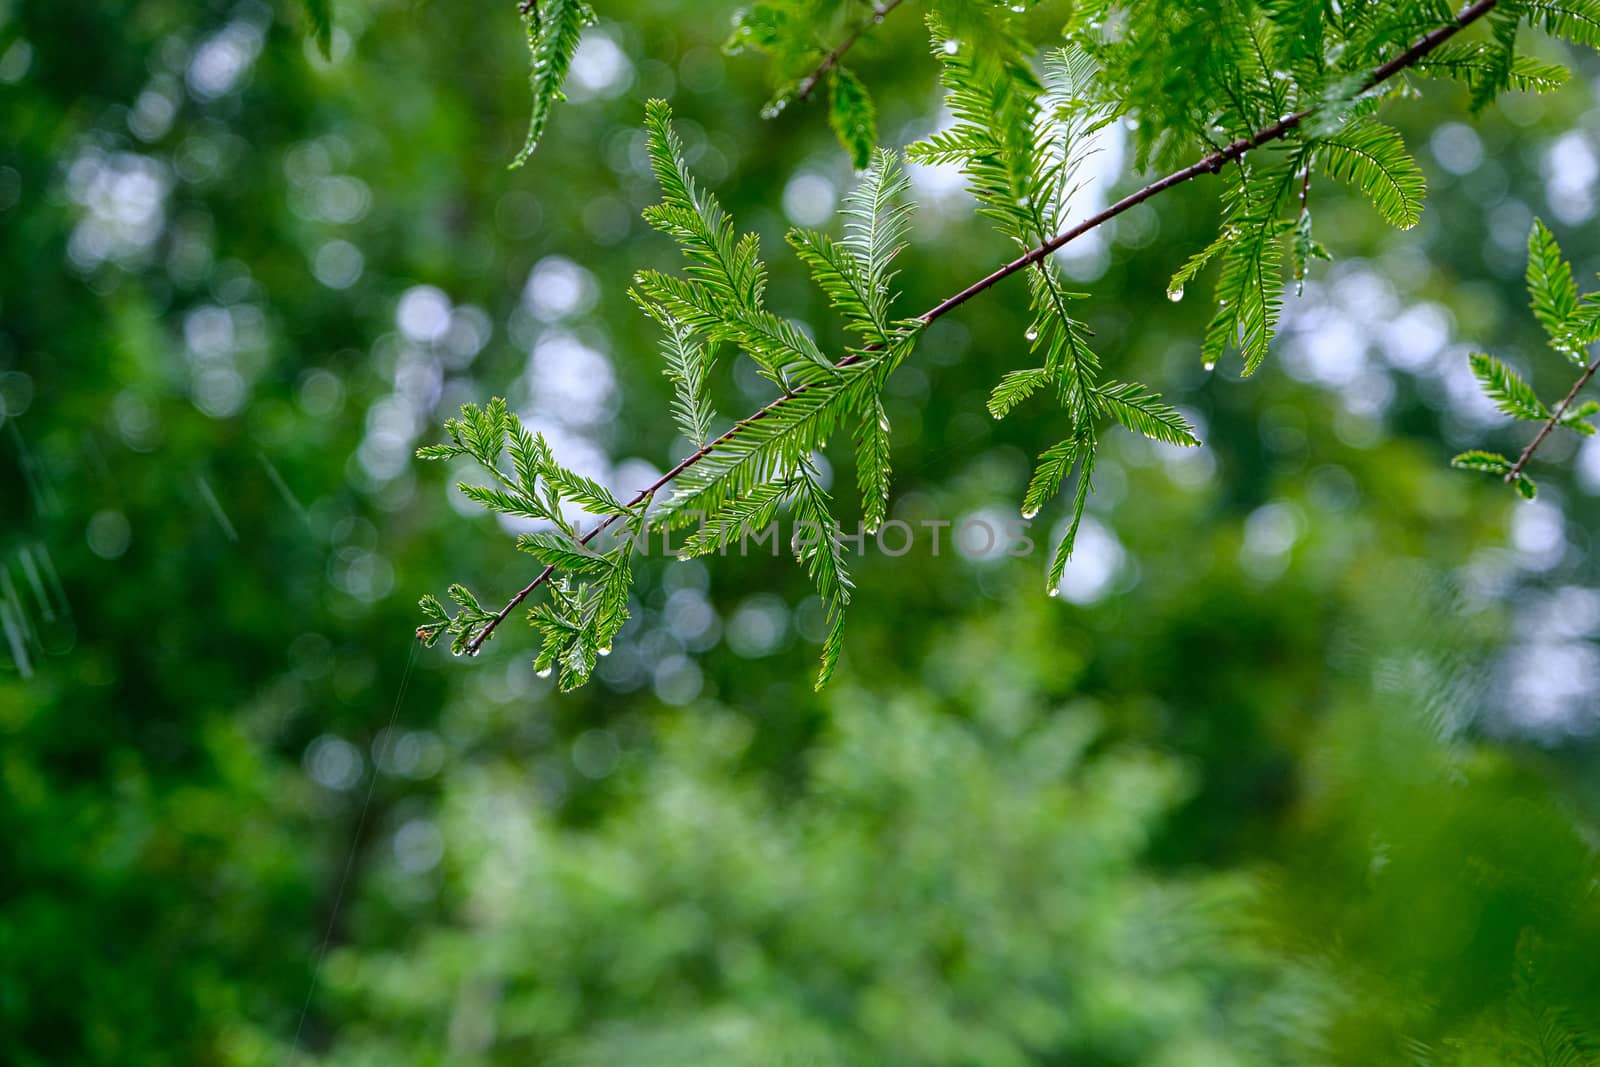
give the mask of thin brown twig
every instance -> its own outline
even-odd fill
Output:
[[[904,0],[886,0],[886,2],[875,4],[872,17],[859,25],[836,47],[828,54],[817,68],[800,82],[794,94],[794,100],[806,100],[820,80],[839,64],[840,60],[872,26],[882,22],[885,16],[901,4]]]
[[[1560,423],[1564,415],[1581,390],[1600,369],[1600,359],[1589,365],[1535,436],[1529,443],[1506,473],[1504,480],[1508,483],[1514,483],[1523,473],[1526,466],[1545,439]]]
[[[1284,117],[1247,138],[1242,138],[1138,190],[985,276],[917,317],[926,326],[1010,276],[1034,264],[1074,240],[1161,193],[1204,174],[1215,174],[1225,165],[1253,149],[1283,138],[1295,130],[1313,113],[1309,108]],[[1479,0],[1462,9],[1454,20],[1422,37],[1402,53],[1375,69],[1361,86],[1364,93],[1406,69],[1493,9],[1499,0]],[[634,496],[627,506],[631,509],[644,502],[745,427],[768,416],[809,387],[802,385],[733,425],[726,432],[689,455]],[[546,566],[529,584],[515,594],[464,648],[468,654],[475,654],[491,634],[519,604],[554,573],[555,566]],[[623,516],[614,514],[604,518],[577,541],[585,546]],[[852,353],[836,363],[841,367],[857,363],[863,356]],[[1594,372],[1593,367],[1579,383],[1580,387]],[[1534,444],[1550,431],[1546,427]]]

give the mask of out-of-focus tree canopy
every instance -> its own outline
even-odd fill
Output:
[[[517,5],[339,0],[324,57],[297,4],[171,0],[88,4],[0,3],[0,870],[0,1046],[15,1064],[542,1063],[1588,1063],[1600,995],[1593,953],[1600,580],[1590,549],[1600,477],[1596,439],[1559,434],[1540,450],[1534,503],[1447,465],[1470,447],[1516,454],[1528,439],[1481,396],[1466,355],[1493,352],[1557,399],[1573,381],[1529,310],[1523,275],[1533,217],[1546,221],[1582,280],[1593,277],[1600,137],[1592,58],[1528,34],[1525,49],[1578,72],[1552,94],[1507,93],[1473,116],[1468,87],[1437,83],[1382,106],[1417,155],[1430,195],[1416,229],[1397,232],[1358,194],[1319,176],[1310,193],[1330,263],[1315,263],[1260,371],[1245,381],[1234,357],[1202,370],[1207,301],[1166,297],[1171,274],[1216,235],[1224,183],[1199,179],[1119,216],[1057,262],[1117,377],[1156,384],[1206,444],[1187,450],[1108,433],[1060,597],[1041,596],[1041,575],[1066,516],[1041,511],[1026,559],[953,537],[968,520],[1013,523],[1036,456],[1065,435],[1062,410],[1040,403],[996,422],[984,406],[1000,374],[1029,364],[1027,286],[1017,278],[934,323],[884,391],[895,473],[888,517],[951,526],[897,556],[866,542],[839,670],[821,694],[810,686],[827,616],[803,570],[765,550],[681,563],[638,557],[630,620],[584,690],[561,695],[532,669],[538,638],[517,617],[474,659],[416,647],[416,598],[464,577],[495,607],[530,580],[535,562],[452,485],[471,471],[412,459],[461,405],[502,395],[569,467],[624,494],[684,456],[655,325],[627,296],[639,269],[676,270],[677,252],[639,217],[659,196],[643,133],[645,99],[669,100],[687,160],[770,262],[766,303],[839,353],[845,336],[782,237],[791,226],[828,230],[855,172],[830,123],[830,86],[761,117],[773,86],[807,75],[782,55],[723,52],[733,6],[601,3],[527,165],[509,170],[529,131],[529,46]],[[911,167],[912,245],[895,260],[905,311],[926,309],[1015,254],[945,167]],[[872,95],[878,143],[900,148],[946,124],[920,3],[905,2],[852,45],[848,69]],[[1149,130],[1108,128],[1077,195],[1097,207],[1153,176],[1136,165]],[[771,398],[772,384],[728,359],[710,382],[716,409],[733,419]],[[1043,2],[1023,14],[1031,41],[1058,37],[1069,7]],[[819,61],[862,13],[843,3]],[[853,474],[843,449],[833,494],[851,501]]]

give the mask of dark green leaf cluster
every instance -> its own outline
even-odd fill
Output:
[[[559,465],[542,435],[530,432],[498,397],[484,407],[468,405],[444,426],[451,441],[418,449],[419,458],[431,460],[471,459],[491,478],[491,484],[458,483],[461,493],[493,513],[544,522],[552,527],[520,535],[516,545],[544,565],[546,579],[559,572],[560,579],[549,583],[552,598],[531,610],[531,619],[545,639],[534,666],[544,676],[559,668],[562,689],[573,689],[588,680],[598,656],[607,654],[615,634],[627,619],[634,538],[624,537],[605,554],[590,549],[567,516],[571,508],[626,521],[626,529],[637,536],[644,516],[642,505],[627,506],[598,482]],[[460,609],[453,615],[431,594],[420,601],[425,620],[416,633],[430,647],[448,632],[452,637],[452,651],[458,655],[475,651],[498,614],[485,610],[466,587],[454,584],[448,592]]]
[[[724,43],[724,51],[733,55],[750,48],[768,56],[777,91],[767,109],[775,114],[782,109],[800,88],[803,78],[821,65],[827,57],[829,46],[822,43],[843,39],[852,25],[876,17],[876,5],[860,0],[761,0],[735,12],[731,34]]]
[[[768,118],[777,117],[794,99],[809,95],[825,77],[827,83],[829,123],[857,169],[866,168],[877,140],[876,107],[864,82],[840,60],[843,54],[868,28],[883,19],[888,9],[876,2],[829,0],[763,0],[735,14],[733,31],[723,47],[730,55],[751,48],[767,54],[776,91],[761,113]],[[835,52],[822,42],[839,41]]]
[[[1507,1000],[1466,1039],[1440,1048],[1417,1047],[1417,1062],[1434,1067],[1468,1067],[1472,1064],[1490,1062],[1514,1067],[1586,1067],[1600,1061],[1600,1036],[1591,1019],[1585,1019],[1562,1003],[1539,978],[1541,955],[1549,950],[1541,938],[1526,930],[1516,946],[1514,966]]]
[[[1450,0],[1309,0],[1198,0],[1194,3],[1160,4],[1087,0],[1075,5],[1067,36],[1095,58],[1135,127],[1138,165],[1175,165],[1199,152],[1243,138],[1299,110],[1316,111],[1332,128],[1373,106],[1369,72],[1458,15]],[[826,76],[830,91],[830,121],[858,167],[865,165],[876,118],[866,86],[842,64],[843,53],[898,3],[791,0],[763,0],[739,12],[726,47],[731,53],[750,47],[767,55],[776,92],[764,113],[773,117]],[[1549,91],[1568,79],[1565,67],[1517,52],[1517,30],[1526,23],[1583,46],[1600,43],[1600,3],[1595,0],[1500,0],[1486,19],[1488,34],[1446,42],[1414,65],[1419,73],[1466,82],[1477,110],[1503,90]],[[937,0],[927,8],[950,40],[987,55],[1021,58],[1035,51],[1021,28],[1030,4]]]
[[[724,47],[731,54],[751,48],[767,55],[774,94],[763,110],[764,117],[777,117],[792,102],[810,95],[823,79],[827,79],[829,123],[858,170],[868,166],[877,140],[876,109],[867,86],[843,61],[844,55],[900,5],[901,0],[762,0],[736,13],[733,30]],[[1032,49],[1020,31],[1018,17],[1039,0],[933,0],[927,8],[955,37],[982,51],[1022,56]]]
[[[1491,355],[1476,353],[1469,356],[1470,366],[1483,391],[1501,412],[1516,420],[1543,424],[1542,428],[1515,462],[1502,454],[1474,449],[1454,456],[1452,466],[1499,476],[1529,500],[1534,498],[1538,487],[1523,469],[1545,437],[1559,427],[1587,437],[1598,432],[1589,419],[1600,412],[1600,401],[1577,402],[1578,393],[1600,365],[1588,363],[1587,347],[1600,341],[1600,291],[1580,296],[1570,265],[1563,257],[1555,237],[1541,220],[1536,219],[1530,234],[1526,279],[1532,311],[1546,333],[1551,349],[1584,370],[1565,398],[1552,409],[1547,407],[1530,384],[1512,368]]]
[[[1588,47],[1600,46],[1600,4],[1593,0],[1500,0],[1490,17],[1491,39],[1475,58],[1477,66],[1465,76],[1472,89],[1472,107],[1477,110],[1488,104],[1500,90],[1523,88],[1541,90],[1565,80],[1566,71],[1559,66],[1531,61],[1516,51],[1519,27],[1525,23],[1535,25],[1551,35]]]
[[[1139,163],[1177,164],[1208,148],[1220,147],[1301,110],[1315,110],[1337,125],[1372,105],[1370,72],[1402,53],[1424,35],[1456,21],[1459,5],[1452,0],[1199,0],[1178,5],[1091,0],[1077,6],[1069,33],[1096,56],[1135,122]],[[1591,0],[1500,0],[1485,20],[1489,31],[1448,41],[1415,64],[1420,73],[1463,81],[1471,88],[1475,108],[1507,89],[1543,91],[1560,84],[1567,74],[1560,66],[1517,54],[1517,28],[1529,23],[1575,43],[1593,45],[1600,36],[1600,5]]]
[[[1291,254],[1294,280],[1303,281],[1311,261],[1327,255],[1312,235],[1311,178],[1317,172],[1360,190],[1390,224],[1407,229],[1419,221],[1426,189],[1422,173],[1397,131],[1375,118],[1382,99],[1403,89],[1403,80],[1376,82],[1372,74],[1430,33],[1455,23],[1457,14],[1448,3],[1410,0],[1373,0],[1352,4],[1217,0],[1181,5],[1121,4],[1108,1],[1081,5],[1068,32],[1104,67],[1098,91],[1111,93],[1134,121],[1139,162],[1178,160],[1206,151],[1227,182],[1220,235],[1174,274],[1169,297],[1182,300],[1186,287],[1213,259],[1219,262],[1215,310],[1200,353],[1208,367],[1235,348],[1251,374],[1265,358],[1281,310],[1284,244]],[[1498,4],[1490,14],[1490,40],[1459,36],[1441,43],[1415,64],[1418,72],[1467,81],[1477,95],[1512,88],[1544,90],[1560,84],[1566,73],[1555,65],[1515,55],[1516,27],[1527,20],[1575,41],[1588,42],[1586,0],[1558,0],[1546,10],[1527,3]],[[1281,143],[1265,148],[1262,130]],[[1118,25],[1116,34],[1105,33],[1108,20]]]
[[[1249,135],[1299,107],[1295,81],[1275,76],[1285,69],[1315,72],[1324,65],[1331,6],[1318,0],[1309,3],[1257,4],[1235,0],[1205,0],[1182,4],[1115,3],[1110,0],[1092,0],[1077,7],[1068,33],[1093,55],[1134,122],[1138,165],[1185,162],[1199,152]],[[1418,12],[1417,20],[1426,30],[1450,16]],[[1108,23],[1119,27],[1115,35],[1105,32]],[[1401,0],[1406,7],[1425,6]]]

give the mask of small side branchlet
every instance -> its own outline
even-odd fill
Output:
[[[1592,437],[1598,430],[1588,419],[1600,412],[1600,401],[1578,402],[1579,393],[1600,368],[1600,361],[1589,362],[1588,347],[1600,341],[1600,290],[1580,296],[1570,265],[1563,257],[1556,239],[1540,219],[1535,220],[1530,234],[1526,279],[1533,313],[1545,331],[1551,351],[1583,369],[1565,396],[1552,408],[1546,406],[1532,386],[1510,366],[1488,354],[1474,353],[1469,356],[1470,366],[1483,391],[1501,412],[1515,420],[1540,424],[1540,428],[1514,461],[1498,453],[1474,449],[1459,454],[1451,460],[1454,467],[1498,476],[1526,499],[1535,499],[1538,487],[1525,470],[1542,444],[1557,428]]]

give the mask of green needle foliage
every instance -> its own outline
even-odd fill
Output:
[[[1532,421],[1549,418],[1549,413],[1532,389],[1518,374],[1493,357],[1483,354],[1473,354],[1469,358],[1473,372],[1483,386],[1484,391],[1502,412],[1515,418]]]
[[[907,179],[893,153],[878,152],[845,202],[842,238],[796,230],[788,238],[822,290],[864,344],[836,363],[798,325],[763,306],[766,273],[755,234],[739,235],[731,218],[689,171],[665,101],[651,101],[647,108],[648,149],[663,198],[645,213],[652,225],[676,240],[688,264],[683,276],[640,271],[631,297],[662,327],[665,372],[674,385],[673,418],[696,450],[668,495],[648,514],[644,497],[627,507],[602,487],[558,466],[541,437],[529,434],[499,398],[483,410],[470,406],[446,427],[453,443],[420,449],[427,460],[469,456],[494,477],[496,485],[460,487],[469,498],[498,514],[550,522],[555,531],[523,536],[517,544],[563,578],[531,618],[546,638],[536,665],[541,672],[559,668],[564,688],[582,684],[626,617],[631,538],[602,555],[591,551],[562,511],[565,503],[608,519],[622,516],[632,534],[696,526],[681,550],[684,559],[703,554],[767,525],[785,507],[797,520],[793,551],[829,608],[819,685],[832,674],[842,648],[844,611],[851,589],[829,496],[812,455],[841,424],[860,426],[859,465],[864,514],[881,523],[890,479],[887,420],[880,396],[889,372],[909,352],[921,324],[893,317],[892,263],[908,233]],[[715,416],[705,391],[709,374],[723,346],[738,348],[778,390],[771,405],[710,441]],[[432,597],[423,600],[425,641],[450,632],[457,653],[477,650],[493,617],[455,596],[463,610],[452,616]],[[501,452],[510,454],[515,478],[500,475]]]
[[[419,449],[418,457],[430,460],[472,459],[491,479],[491,484],[459,483],[460,492],[493,513],[546,523],[552,528],[519,535],[516,545],[561,578],[549,583],[551,598],[530,611],[530,619],[545,639],[534,665],[541,676],[559,670],[560,687],[572,690],[588,680],[598,656],[607,654],[616,633],[627,620],[633,540],[627,537],[604,555],[589,549],[567,516],[569,508],[627,518],[626,527],[636,533],[644,519],[642,509],[628,507],[597,483],[558,464],[542,435],[530,433],[498,397],[483,408],[471,404],[445,426],[451,442]],[[448,633],[453,654],[469,652],[496,615],[484,609],[467,587],[457,584],[448,593],[459,609],[453,615],[431,594],[419,602],[425,619],[416,634],[430,647]]]
[[[1593,316],[1579,317],[1579,296],[1571,268],[1564,259],[1553,234],[1537,219],[1529,236],[1529,251],[1526,278],[1533,313],[1549,337],[1552,347],[1569,359],[1582,364],[1585,330]]]
[[[1093,60],[1081,49],[1060,49],[1046,55],[1039,78],[1017,55],[968,48],[936,17],[930,19],[935,53],[943,62],[948,105],[957,122],[911,149],[911,158],[927,163],[959,164],[983,213],[1024,253],[1043,244],[1065,228],[1079,173],[1096,133],[1119,117],[1118,109],[1101,89]],[[1002,378],[988,402],[991,415],[1001,419],[1034,393],[1051,388],[1064,413],[1069,436],[1042,454],[1021,506],[1023,518],[1033,518],[1061,489],[1075,468],[1079,470],[1069,524],[1053,555],[1046,587],[1053,595],[1073,549],[1090,490],[1095,453],[1102,428],[1113,421],[1168,444],[1198,445],[1189,425],[1154,392],[1134,383],[1100,382],[1101,361],[1089,345],[1090,327],[1071,313],[1070,306],[1086,296],[1068,289],[1056,263],[1043,257],[1028,269],[1032,319],[1025,338],[1043,366],[1011,372]]]
[[[842,146],[844,146],[858,170],[867,166],[877,141],[876,111],[870,96],[860,79],[845,67],[835,66],[829,73],[829,121]]]
[[[530,81],[533,95],[533,104],[525,144],[511,166],[518,167],[526,162],[542,138],[554,105],[564,99],[562,88],[583,30],[595,22],[594,10],[583,0],[522,0],[520,9],[524,23],[531,59]]]
[[[1541,27],[1548,33],[1588,47],[1600,46],[1600,3],[1590,0],[1512,0],[1499,3],[1489,18],[1493,39],[1486,50],[1484,67],[1476,77],[1469,79],[1473,88],[1472,103],[1475,111],[1491,102],[1496,93],[1526,83],[1530,76],[1526,66],[1520,66],[1515,48],[1519,26],[1525,22]]]
[[[1321,139],[1315,157],[1322,170],[1331,177],[1354,186],[1366,195],[1385,220],[1397,228],[1408,229],[1420,221],[1426,186],[1421,170],[1408,152],[1398,131],[1373,120],[1359,120],[1351,123],[1337,134]]]
[[[893,346],[908,324],[893,322],[891,312],[893,271],[890,265],[907,240],[910,220],[909,180],[892,152],[877,152],[861,182],[845,196],[843,203],[844,235],[838,242],[826,235],[806,230],[791,230],[789,241],[817,284],[844,318],[847,329],[859,334],[874,350]]]
[[[661,348],[666,364],[662,372],[674,385],[674,397],[671,410],[676,423],[685,438],[698,448],[706,445],[711,437],[711,426],[716,417],[708,393],[710,362],[704,347],[696,342],[694,331],[661,306],[642,300],[639,306],[659,324],[663,332]]]
[[[844,204],[845,232],[840,240],[797,230],[788,239],[848,326],[868,341],[836,364],[797,325],[768,311],[763,304],[765,270],[754,234],[737,237],[735,227],[714,197],[701,190],[689,172],[665,102],[653,101],[646,110],[650,152],[663,200],[647,211],[647,220],[678,242],[689,264],[683,279],[648,270],[637,275],[634,298],[661,322],[680,324],[704,343],[695,350],[701,377],[723,343],[739,348],[782,392],[757,415],[738,424],[679,479],[653,520],[670,527],[699,522],[704,530],[684,548],[690,554],[706,553],[736,535],[755,531],[787,503],[804,535],[797,531],[794,549],[828,607],[829,627],[818,684],[832,674],[842,644],[843,611],[850,589],[834,519],[812,454],[842,422],[860,423],[864,512],[881,520],[889,478],[886,418],[879,397],[888,373],[909,350],[919,325],[894,320],[891,264],[908,232],[907,181],[892,153],[878,153]],[[680,388],[678,408],[693,407]]]
[[[1600,0],[1483,0],[1457,11],[1439,0],[1373,0],[1345,5],[1211,0],[1194,4],[1124,4],[1096,0],[1077,6],[1061,38],[1038,40],[1030,4],[944,2],[924,11],[951,122],[906,150],[912,163],[959,168],[977,207],[1019,254],[1000,274],[1026,274],[1030,320],[1024,339],[1033,365],[1002,372],[987,405],[997,420],[1037,397],[1051,397],[1059,410],[1058,440],[1041,451],[1020,508],[1030,519],[1071,486],[1067,516],[1046,573],[1052,596],[1073,553],[1105,432],[1116,425],[1167,446],[1198,446],[1192,426],[1151,386],[1109,377],[1089,324],[1091,295],[1073,290],[1051,253],[1082,231],[1178,183],[1213,174],[1224,183],[1218,234],[1174,274],[1167,293],[1175,301],[1215,263],[1215,307],[1199,347],[1206,368],[1237,351],[1247,375],[1267,359],[1290,273],[1297,285],[1327,252],[1312,231],[1313,174],[1358,190],[1387,223],[1404,230],[1420,221],[1426,184],[1400,133],[1378,115],[1417,75],[1464,81],[1478,106],[1505,89],[1551,90],[1566,78],[1561,67],[1517,54],[1518,30],[1528,24],[1583,45],[1600,42]],[[521,541],[560,582],[532,619],[545,635],[539,669],[561,668],[563,685],[581,684],[626,609],[626,552],[589,553],[586,544],[618,521],[637,532],[691,529],[684,554],[707,554],[787,512],[797,521],[793,548],[828,608],[820,685],[836,667],[851,584],[816,456],[842,428],[853,442],[864,527],[875,531],[888,513],[891,445],[884,386],[928,323],[989,286],[990,278],[911,320],[894,310],[894,260],[908,240],[909,184],[895,152],[874,149],[876,112],[867,88],[841,58],[897,5],[764,0],[738,15],[729,49],[755,48],[770,56],[777,90],[769,114],[828,80],[831,124],[862,174],[844,202],[840,236],[795,229],[787,239],[853,340],[840,355],[823,351],[809,330],[765,306],[766,269],[755,233],[744,233],[690,172],[666,102],[648,103],[644,130],[661,200],[644,217],[684,253],[683,272],[638,271],[630,296],[660,326],[674,422],[695,450],[628,505],[574,485],[535,437],[527,479],[466,490],[472,499],[501,514],[553,523],[556,532]],[[1600,328],[1595,301],[1579,299],[1570,271],[1543,225],[1535,227],[1528,277],[1535,311],[1557,351],[1579,362]],[[1540,439],[1556,426],[1587,434],[1594,405],[1545,406],[1522,378],[1491,356],[1473,356],[1473,369],[1502,412],[1548,425],[1520,461],[1474,450],[1455,463],[1500,475],[1530,497],[1535,488],[1522,469]],[[1093,220],[1079,222],[1080,174],[1100,135],[1114,122],[1131,128],[1139,167],[1189,163]],[[535,61],[536,110],[528,148],[535,144],[590,9],[579,2],[550,2],[527,8]],[[708,399],[710,373],[725,350],[740,352],[775,389],[767,406],[725,428]],[[520,430],[502,404],[453,424],[457,445],[493,471],[500,438],[509,436],[514,461]],[[475,651],[500,622],[458,596],[455,617],[428,601],[424,631],[455,634],[457,651]],[[603,519],[582,537],[560,515],[566,503]]]
[[[1516,461],[1494,452],[1470,450],[1453,457],[1452,466],[1500,476],[1528,500],[1536,497],[1537,485],[1523,470],[1548,434],[1559,427],[1587,437],[1596,434],[1596,427],[1587,420],[1600,412],[1600,401],[1577,402],[1577,395],[1600,365],[1588,363],[1587,347],[1600,340],[1600,291],[1580,296],[1570,266],[1563,257],[1554,236],[1541,220],[1535,219],[1529,238],[1529,253],[1526,279],[1532,311],[1546,332],[1551,349],[1584,370],[1563,400],[1550,410],[1527,381],[1513,369],[1491,355],[1476,353],[1469,356],[1471,368],[1483,391],[1501,412],[1516,420],[1544,424]]]

